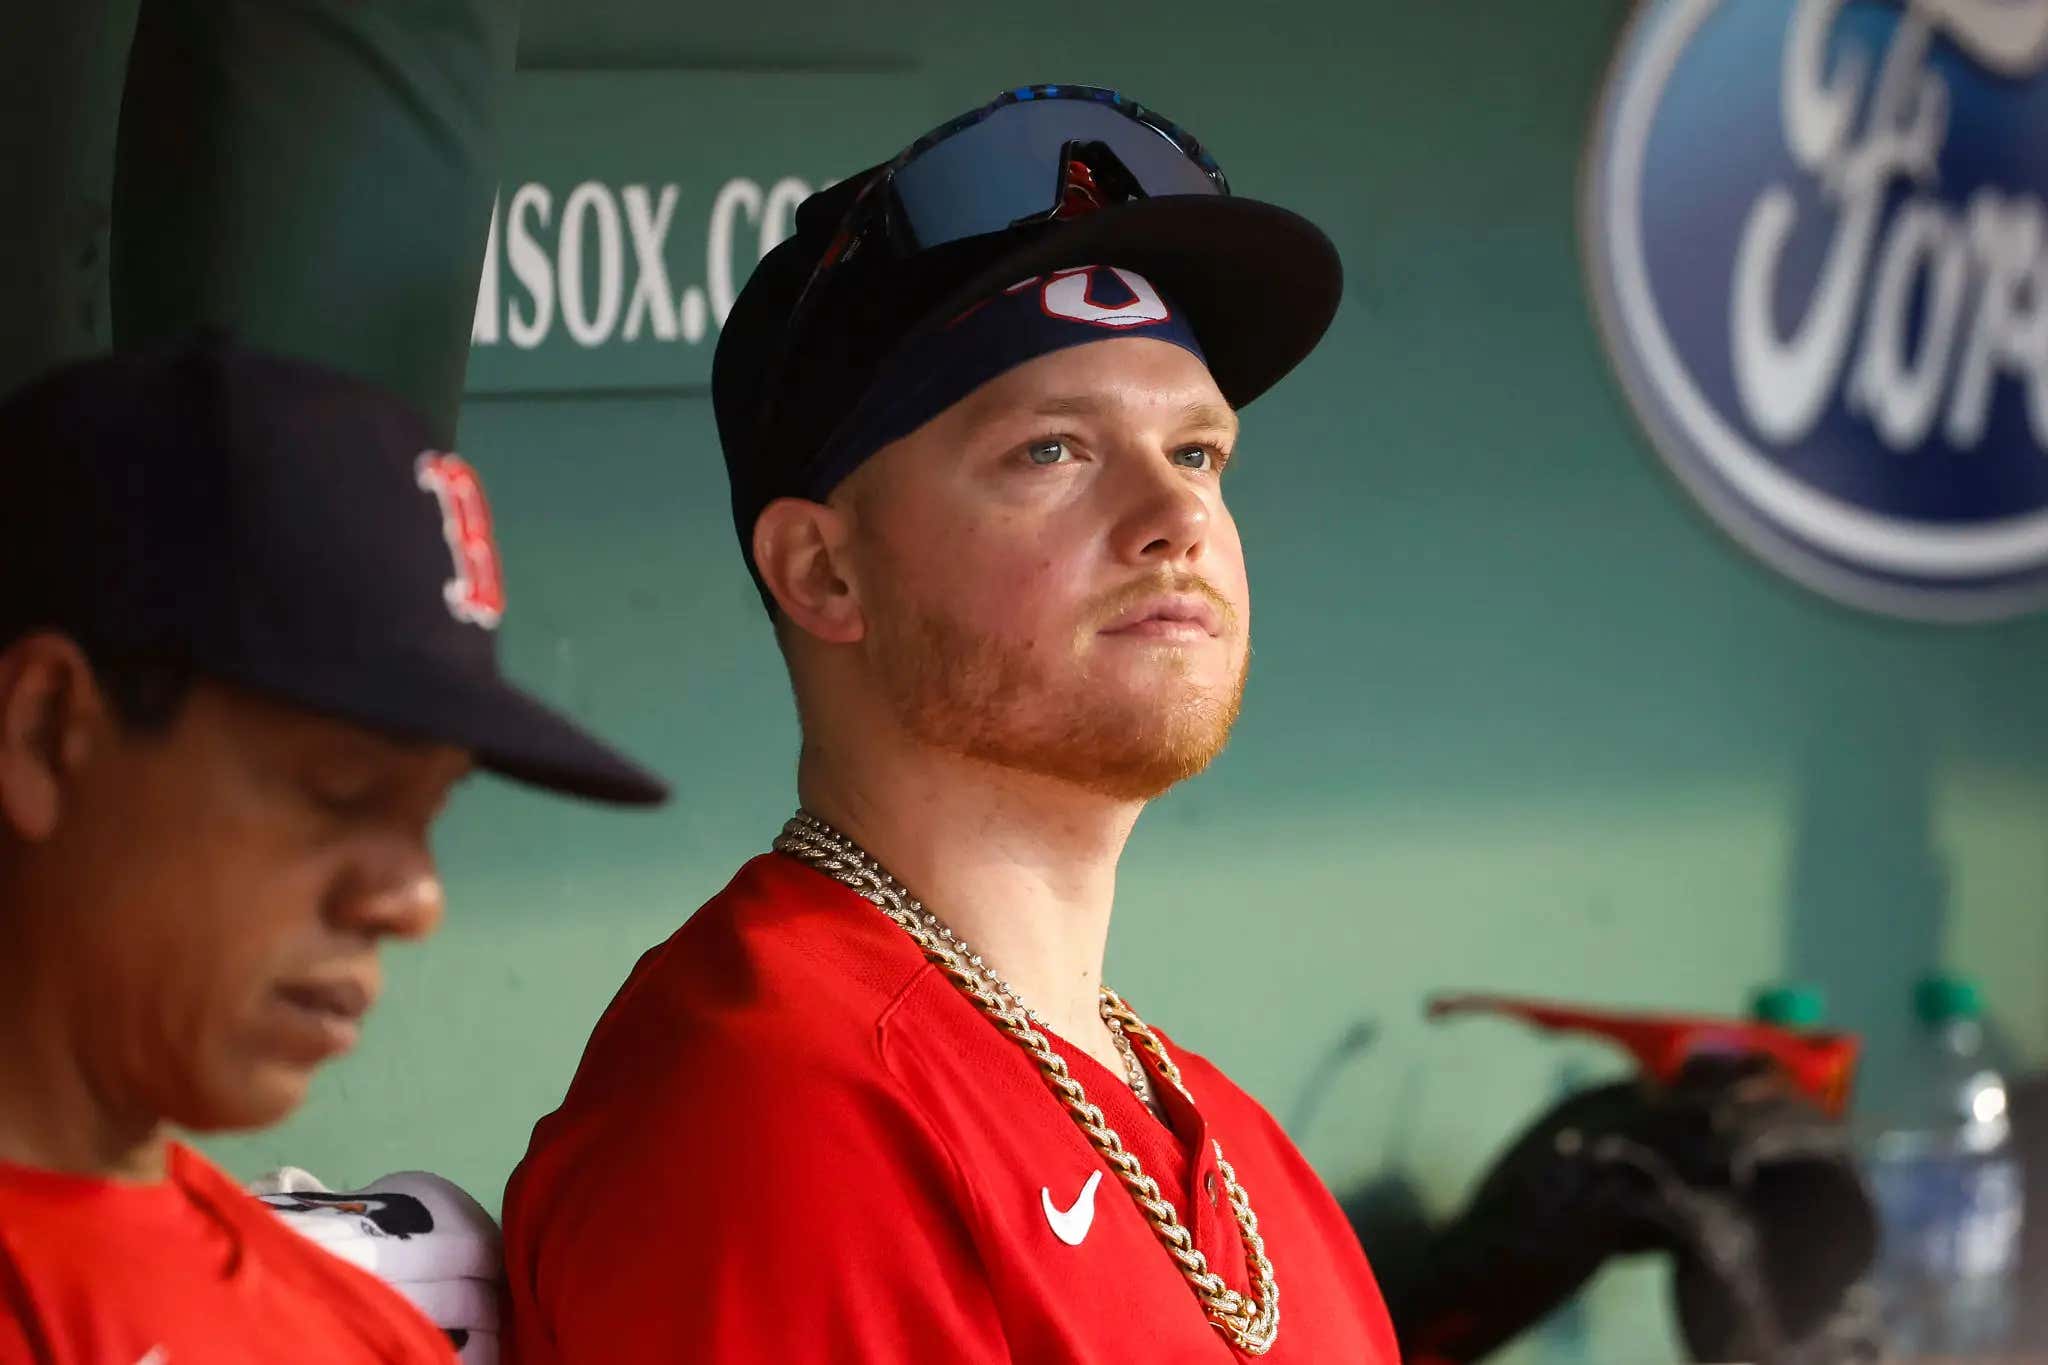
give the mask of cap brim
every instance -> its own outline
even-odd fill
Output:
[[[415,677],[399,688],[387,677],[356,676],[346,667],[320,670],[317,676],[264,676],[262,669],[244,665],[222,671],[226,679],[335,718],[355,722],[397,738],[445,744],[471,752],[480,766],[521,783],[603,803],[648,806],[665,802],[671,791],[661,778],[629,759],[521,689],[499,678],[479,688],[473,681]]]
[[[666,802],[671,791],[664,781],[521,690],[504,683],[493,706],[490,725],[479,726],[475,740],[469,745],[481,765],[506,777],[531,785],[605,803],[648,806]]]
[[[1333,242],[1308,220],[1279,206],[1235,197],[1196,195],[1140,200],[1061,222],[999,257],[952,293],[915,330],[941,325],[992,293],[1035,274],[1084,265],[1119,266],[1147,276],[1192,320],[1218,388],[1233,407],[1241,408],[1271,388],[1313,350],[1333,321],[1342,293],[1342,266]]]

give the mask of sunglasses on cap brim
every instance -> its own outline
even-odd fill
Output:
[[[1006,91],[988,104],[945,123],[916,140],[872,176],[849,207],[829,245],[800,292],[784,331],[786,348],[800,335],[819,286],[835,269],[864,251],[885,250],[899,258],[955,242],[1060,219],[1138,199],[1180,195],[1229,195],[1229,184],[1219,165],[1186,130],[1113,89],[1082,85],[1030,85]],[[770,402],[779,384],[767,385]]]
[[[1076,85],[1037,85],[1008,90],[984,107],[959,116],[915,141],[874,176],[846,216],[835,251],[828,250],[817,271],[823,274],[860,247],[875,227],[884,227],[895,250],[905,253],[1056,218],[1071,208],[1070,197],[1076,191],[1098,197],[1097,208],[1130,198],[1185,194],[1229,194],[1228,183],[1220,167],[1185,130],[1113,89]]]

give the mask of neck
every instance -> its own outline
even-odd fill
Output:
[[[28,965],[50,957],[9,934],[0,933],[0,984],[0,1161],[51,1171],[138,1181],[162,1180],[167,1171],[168,1137],[162,1120],[122,1106],[92,1079],[91,1054],[74,1031],[81,993],[73,982],[68,990]],[[21,903],[0,895],[0,906],[13,906],[8,918],[21,914]]]
[[[1050,1028],[1122,1073],[1097,1005],[1119,859],[1143,803],[1107,798],[1067,784],[920,747],[854,753],[807,741],[800,764],[799,791],[804,806],[860,844],[993,968]]]

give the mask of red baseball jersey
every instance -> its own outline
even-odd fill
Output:
[[[0,1163],[0,1362],[34,1365],[428,1365],[453,1365],[450,1341],[392,1289],[301,1237],[197,1153],[173,1143],[166,1180],[143,1184],[59,1173]]]
[[[1005,1036],[873,904],[797,861],[771,854],[751,861],[727,889],[641,960],[597,1025],[563,1105],[541,1121],[507,1192],[506,1229],[514,1365],[866,1362],[1226,1362],[1236,1358],[1130,1196],[1046,1085],[1034,1060]],[[1281,1321],[1270,1362],[1394,1364],[1397,1347],[1380,1296],[1353,1234],[1327,1190],[1271,1118],[1208,1062],[1167,1040],[1194,1103],[1154,1076],[1170,1122],[1161,1122],[1099,1063],[1055,1039],[1075,1077],[1173,1203],[1212,1267],[1241,1292],[1251,1288],[1243,1245],[1216,1170],[1215,1140],[1247,1192],[1279,1284]]]

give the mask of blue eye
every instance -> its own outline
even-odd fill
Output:
[[[1204,471],[1220,467],[1222,461],[1219,453],[1203,446],[1190,446],[1174,452],[1170,458],[1183,468]]]
[[[1030,443],[1025,449],[1026,456],[1033,465],[1050,466],[1066,462],[1071,457],[1064,440],[1055,438]]]

